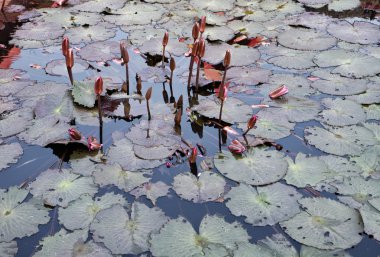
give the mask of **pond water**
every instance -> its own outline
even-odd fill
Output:
[[[0,256],[285,256],[327,256],[380,257],[380,79],[380,33],[379,2],[334,1],[247,1],[243,0],[187,1],[158,0],[132,1],[69,0],[62,8],[49,1],[6,1],[0,17],[0,154]],[[194,68],[191,90],[186,89],[190,59],[187,52],[194,45],[191,32],[195,19],[206,15],[206,49],[200,71],[200,89],[196,91]],[[228,95],[223,106],[222,121],[218,120],[221,99],[216,98],[224,70],[223,59],[227,48],[232,52],[231,66],[227,71]],[[71,86],[60,44],[64,36],[68,38],[75,54],[73,73],[75,84]],[[129,57],[130,97],[121,91],[125,76],[125,66],[120,58],[119,41],[126,41]],[[103,126],[99,125],[97,103],[92,85],[99,75],[105,80],[101,99]],[[142,77],[142,96],[150,86],[154,90],[149,103],[153,120],[148,120],[145,99],[136,94],[136,73]],[[169,32],[165,69],[161,68],[162,39],[165,31]],[[87,140],[90,135],[104,143],[100,151],[88,151]],[[267,94],[281,85],[288,86],[289,93],[272,100]],[[181,111],[172,105],[183,95],[183,105],[180,126],[174,126],[175,113]],[[245,147],[243,154],[231,154],[228,147],[236,138]],[[68,128],[76,128],[84,137],[80,140],[70,140]],[[252,115],[259,118],[246,137],[242,136]],[[174,77],[170,84],[169,56],[175,60]],[[197,149],[196,164],[190,162],[192,149]]]

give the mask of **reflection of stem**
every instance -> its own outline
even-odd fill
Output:
[[[149,127],[147,130],[147,134],[146,138],[150,138],[149,131]]]
[[[222,152],[221,147],[221,129],[218,129],[218,140],[219,152]]]
[[[196,87],[195,85],[196,89],[196,92],[198,92],[199,77],[200,72],[201,58],[199,58],[197,67],[196,80]]]
[[[103,123],[101,123],[99,127],[99,132],[100,144],[102,145],[100,150],[101,150],[102,155],[103,153]]]
[[[198,177],[198,173],[197,166],[196,162],[194,163],[190,163],[190,169],[191,173],[197,177]]]
[[[191,56],[191,59],[189,69],[188,85],[188,91],[190,88],[190,86],[192,75],[194,63],[194,56]]]
[[[129,68],[128,63],[125,64],[126,68],[126,78],[127,92],[126,92],[129,96]]]
[[[163,46],[162,59],[162,68],[166,67],[164,65],[165,51],[166,46]]]

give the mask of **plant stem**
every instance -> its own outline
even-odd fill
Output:
[[[146,103],[147,101],[147,106],[148,116],[148,120],[151,120],[151,116],[149,104],[149,102],[147,99]]]
[[[163,46],[162,59],[162,68],[166,67],[164,65],[165,51],[166,46]]]
[[[73,79],[72,68],[68,67],[67,68],[67,69],[70,81],[71,85],[73,85]]]
[[[128,63],[125,64],[126,68],[126,79],[127,91],[127,95],[129,95],[129,68]]]
[[[188,85],[187,89],[188,88],[189,91],[190,87],[191,79],[193,70],[194,62],[194,56],[191,56],[191,59],[189,69]]]
[[[101,96],[99,95],[97,95],[98,107],[99,122],[101,126],[103,123],[102,119],[101,104]]]
[[[221,103],[219,117],[219,123],[221,123],[222,113],[223,106],[224,102],[224,100],[221,100]]]
[[[198,63],[197,67],[196,80],[196,92],[198,92],[199,77],[200,71],[201,59],[200,57]]]

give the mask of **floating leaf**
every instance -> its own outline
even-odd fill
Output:
[[[328,171],[325,175],[334,179],[339,179],[343,177],[346,177],[359,176],[359,175],[361,171],[358,165],[354,162],[345,158],[332,155],[326,155],[322,156],[317,157],[324,162],[327,165]]]
[[[62,36],[64,32],[64,30],[59,24],[55,23],[36,23],[28,22],[30,23],[25,23],[14,33],[13,37],[16,39],[28,40],[32,40],[43,41],[56,39]]]
[[[100,157],[101,153],[94,153],[90,152],[87,150],[76,150],[70,155],[69,162],[71,166],[72,170],[73,173],[78,174],[84,176],[91,176],[93,172],[93,171],[97,169],[97,163],[93,160],[99,157]],[[87,140],[86,143],[87,145]]]
[[[137,198],[138,198],[144,195],[155,205],[158,198],[162,197],[167,195],[171,187],[160,181],[153,183],[149,182],[142,185],[136,188],[129,193],[133,195]]]
[[[349,253],[343,250],[322,250],[315,248],[303,245],[301,246],[300,257],[352,257]]]
[[[0,189],[0,228],[0,242],[8,242],[16,238],[21,238],[26,236],[30,236],[38,232],[38,224],[45,224],[49,222],[50,218],[47,210],[39,207],[29,202],[22,203],[28,195],[29,191],[15,187],[11,187],[7,189]]]
[[[234,84],[239,85],[255,85],[259,83],[263,83],[268,82],[270,74],[271,75],[272,74],[270,70],[263,69],[254,67],[233,67],[229,69],[228,74],[228,81],[229,81]]]
[[[138,254],[149,250],[149,245],[148,241],[150,236],[158,231],[158,230],[168,219],[163,212],[163,211],[156,207],[150,208],[143,204],[135,202],[132,206],[130,216],[122,206],[118,204],[99,212],[91,226],[91,230],[95,241],[103,243],[114,254]]]
[[[93,174],[95,182],[101,186],[114,185],[120,189],[128,192],[137,187],[149,181],[152,173],[150,171],[132,172],[123,170],[119,165],[116,164],[112,165],[105,165],[101,167],[97,170],[95,170]]]
[[[57,59],[59,60],[54,60],[48,63],[45,68],[46,73],[56,76],[67,76],[66,60],[62,59]],[[85,71],[89,68],[89,64],[86,62],[82,60],[77,58],[76,60],[75,58],[75,64],[72,69],[72,72],[75,74],[80,73]]]
[[[4,257],[11,257],[16,256],[18,250],[17,246],[17,242],[15,241],[11,241],[9,242],[1,242],[0,245],[0,255]]]
[[[190,3],[190,4],[196,8],[201,9],[205,9],[212,12],[217,12],[228,11],[232,9],[234,1],[230,0],[219,0],[201,1],[191,0]]]
[[[180,148],[180,147],[179,143],[178,145],[168,146],[170,147],[162,146],[153,146],[147,147],[139,145],[135,145],[133,146],[133,150],[135,154],[136,157],[139,158],[146,160],[161,160],[171,156]]]
[[[168,69],[163,69],[160,67],[146,67],[138,74],[141,76],[141,81],[154,81],[154,83],[162,83],[166,82],[166,77],[170,75],[170,73]]]
[[[115,58],[119,58],[120,54],[120,52],[119,43],[114,41],[105,41],[103,42],[97,42],[89,44],[82,48],[81,49],[77,54],[83,59],[89,61],[94,61],[105,62],[111,60]]]
[[[315,93],[314,89],[310,87],[310,81],[303,77],[299,76],[295,76],[291,74],[273,74],[268,81],[269,85],[265,85],[265,83],[261,88],[260,93],[263,95],[269,95],[270,92],[279,87],[279,85],[286,85],[289,90],[288,95],[303,97],[311,95]]]
[[[374,104],[372,104],[368,106],[363,108],[366,114],[366,119],[369,120],[373,119],[376,120],[380,120],[380,105]]]
[[[116,33],[116,31],[115,30],[101,25],[101,23],[98,23],[97,25],[85,27],[82,26],[71,28],[65,32],[64,37],[66,37],[70,39],[70,43],[74,44],[87,43],[102,41],[108,40],[109,39],[115,37]]]
[[[59,118],[60,120],[69,121],[73,118],[73,106],[72,99],[68,91],[63,97],[55,95],[48,95],[43,98],[37,102],[34,111],[36,120],[45,117],[50,117]]]
[[[367,206],[365,206],[359,210],[364,223],[364,230],[368,235],[372,235],[376,240],[380,241],[380,211],[370,207],[370,206],[365,205]]]
[[[225,257],[229,256],[227,249],[231,249],[232,250],[236,248],[236,243],[248,243],[249,237],[247,233],[243,228],[241,224],[237,222],[232,223],[227,223],[223,218],[216,216],[211,216],[207,215],[202,219],[199,229],[199,233],[197,233],[189,222],[183,218],[179,218],[171,220],[160,229],[159,234],[153,234],[150,242],[152,254],[157,257],[185,257],[194,256],[217,257]]]
[[[299,70],[312,68],[312,67],[316,65],[314,64],[313,59],[316,53],[314,52],[308,52],[295,50],[287,49],[285,54],[278,55],[270,58],[268,60],[269,63],[273,64],[282,68],[289,69],[295,69]]]
[[[341,12],[349,10],[354,9],[360,6],[360,0],[332,0],[332,1],[328,6],[328,10],[332,10],[337,12]]]
[[[81,177],[78,175],[72,173],[68,170],[64,170],[60,171],[58,170],[48,169],[40,174],[34,182],[29,185],[31,192],[35,197],[42,197],[45,203],[51,206],[56,206],[67,207],[70,202],[77,199],[84,194],[88,194],[92,196],[98,191],[91,177]]]
[[[6,137],[15,135],[25,130],[30,123],[33,118],[33,113],[31,109],[29,108],[23,108],[18,110],[14,111],[7,115],[2,116],[2,118],[0,121],[0,137]]]
[[[352,209],[336,201],[325,198],[304,198],[298,201],[304,210],[289,220],[281,223],[280,224],[284,231],[295,240],[303,244],[321,249],[331,250],[336,249],[346,249],[356,245],[360,242],[362,238],[361,234],[363,231],[363,225],[358,211]]]
[[[84,12],[92,12],[96,13],[107,12],[112,12],[121,8],[125,5],[126,1],[127,0],[91,0],[93,1],[86,2],[76,5],[74,5],[74,9],[77,10]]]
[[[64,225],[67,229],[71,230],[80,229],[84,229],[88,228],[99,211],[109,208],[115,204],[119,204],[125,206],[127,202],[121,195],[117,195],[113,193],[107,193],[100,197],[96,197],[93,201],[91,196],[87,195],[83,195],[75,201],[71,202],[67,208],[59,208],[58,217],[60,224]]]
[[[0,96],[8,96],[17,94],[20,91],[26,87],[31,85],[34,83],[31,81],[24,81],[14,80],[16,81],[12,81],[1,84],[0,89]]]
[[[380,40],[380,36],[378,32],[379,30],[379,26],[368,22],[361,22],[359,21],[352,24],[347,21],[339,21],[330,24],[327,28],[327,31],[332,35],[339,39],[352,43],[367,44],[377,44]]]
[[[203,35],[204,35],[204,37],[211,41],[228,41],[234,38],[235,35],[234,30],[226,26],[214,26],[212,27],[207,27]]]
[[[221,174],[237,182],[243,182],[252,185],[264,185],[276,182],[285,176],[288,165],[282,153],[271,150],[266,151],[261,149],[256,148],[250,152],[247,152],[247,156],[241,157],[235,156],[231,153],[223,150],[222,153],[217,153],[214,158],[215,167],[219,170]],[[240,167],[237,172],[236,167]]]
[[[12,144],[0,145],[0,154],[1,158],[0,163],[0,171],[8,167],[9,167],[10,164],[14,163],[18,162],[17,161],[23,153],[23,150],[20,144],[18,143],[10,143]]]
[[[372,104],[379,103],[380,101],[380,88],[378,87],[378,83],[374,82],[370,82],[372,83],[367,84],[368,88],[364,93],[357,95],[348,96],[347,99],[353,100],[361,104]]]
[[[189,172],[180,174],[174,177],[173,186],[173,190],[182,198],[196,203],[200,203],[204,202],[213,201],[219,198],[224,195],[226,183],[223,177],[215,173],[206,171],[201,173],[199,177],[194,176],[193,174]]]
[[[226,204],[226,205],[234,216],[245,216],[245,222],[258,226],[273,225],[281,221],[287,220],[300,212],[297,201],[303,196],[292,187],[277,183],[271,185],[260,187],[253,187],[243,183],[236,187],[233,187],[225,197],[226,199],[230,199]]]
[[[94,106],[95,104],[96,97],[93,84],[88,83],[90,82],[85,83],[77,81],[74,81],[74,84],[72,94],[74,98],[74,101],[79,104],[90,108]]]
[[[256,37],[259,33],[266,29],[265,28],[261,23],[259,23],[246,22],[239,20],[235,20],[228,23],[228,26],[236,32],[240,32],[240,33],[245,35],[248,37]]]
[[[380,156],[378,152],[379,148],[375,146],[370,148],[369,148],[363,152],[360,156],[351,158],[349,159],[352,161],[360,168],[362,176],[367,178],[368,177],[378,177],[380,173]]]

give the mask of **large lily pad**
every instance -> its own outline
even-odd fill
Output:
[[[168,44],[167,45],[165,49],[165,56],[169,58],[170,58],[170,55],[179,56],[183,55],[184,54],[188,51],[187,45],[183,43],[179,42],[180,41],[176,38],[169,38]],[[162,46],[162,39],[160,38],[153,38],[148,41],[144,42],[142,45],[139,49],[141,53],[148,53],[151,55],[160,55],[162,56],[163,47]]]
[[[280,55],[275,56],[268,59],[268,62],[280,67],[287,69],[295,69],[299,70],[308,69],[314,66],[313,59],[315,55],[315,52],[308,51],[310,52],[300,51],[296,50],[286,49],[286,54]]]
[[[282,153],[276,151],[259,149],[254,149],[246,154],[246,156],[241,157],[235,156],[231,153],[223,150],[222,153],[217,153],[214,157],[215,166],[220,172],[222,174],[232,180],[239,182],[243,182],[252,185],[264,185],[273,183],[279,180],[285,176],[288,165]]]
[[[0,137],[6,137],[10,136],[15,135],[25,130],[30,123],[33,118],[33,113],[31,109],[29,108],[24,108],[17,110],[10,113],[1,117],[3,118],[0,121]]]
[[[299,200],[299,202],[304,210],[289,220],[281,223],[280,224],[284,231],[294,239],[303,244],[321,249],[331,250],[336,249],[347,249],[359,243],[362,239],[363,225],[359,214],[359,212],[333,200],[325,198],[306,198]]]
[[[121,205],[117,204],[108,209],[103,210],[99,212],[91,226],[91,230],[95,241],[103,243],[114,254],[138,254],[149,250],[149,245],[148,241],[150,236],[158,231],[158,230],[168,219],[160,209],[156,207],[150,208],[143,204],[137,202],[132,205],[130,216],[128,213]]]
[[[100,22],[98,25],[85,27],[80,26],[80,27],[71,28],[65,32],[64,36],[69,38],[71,43],[73,44],[88,43],[100,41],[104,41],[114,37],[116,35],[116,31],[113,29],[102,26]]]
[[[378,151],[380,149],[379,148],[375,146],[369,148],[363,152],[360,156],[350,158],[351,161],[355,162],[356,166],[360,168],[362,176],[367,178],[368,177],[379,177],[380,173],[380,155]]]
[[[365,232],[369,235],[372,235],[376,240],[380,241],[380,210],[371,207],[367,205],[365,206],[359,210],[364,222],[364,228]]]
[[[114,58],[118,58],[120,55],[120,50],[119,43],[114,41],[105,41],[103,42],[97,42],[90,44],[87,45],[80,50],[77,54],[83,59],[89,61],[103,61],[103,62],[111,60]]]
[[[56,76],[67,76],[66,60],[62,59],[58,59],[52,61],[47,64],[45,70],[48,74]],[[72,69],[73,74],[80,73],[86,71],[89,67],[88,63],[80,59],[75,59],[75,64]]]
[[[0,171],[3,169],[8,168],[10,164],[14,163],[18,162],[17,161],[23,153],[23,150],[20,144],[18,143],[10,143],[12,144],[0,145],[0,154],[1,158],[0,163]]]
[[[347,251],[341,250],[321,250],[316,248],[303,245],[301,247],[300,253],[300,257],[352,257]]]
[[[129,192],[137,198],[143,196],[141,195],[145,195],[155,206],[158,198],[162,197],[167,195],[171,187],[164,183],[160,181],[153,183],[149,182],[142,185]]]
[[[77,10],[85,12],[90,12],[99,13],[105,11],[112,12],[121,8],[125,5],[126,1],[127,0],[90,0],[92,1],[87,1],[83,3],[74,6],[74,10]]]
[[[30,236],[38,232],[38,224],[46,224],[50,219],[47,210],[42,207],[41,208],[29,202],[22,203],[28,195],[29,191],[24,189],[19,189],[16,187],[11,187],[7,189],[0,189],[0,228],[0,242],[8,242],[16,238],[21,238],[26,236]]]
[[[364,93],[356,95],[352,95],[347,97],[348,99],[353,100],[361,104],[370,104],[379,103],[380,101],[380,88],[376,82],[372,82],[368,84],[367,85],[368,89]]]
[[[38,119],[49,116],[52,117],[59,118],[60,120],[69,121],[73,118],[73,106],[72,99],[70,96],[69,92],[65,92],[67,93],[62,97],[58,95],[48,95],[43,98],[37,102],[34,110],[35,116]]]
[[[332,35],[339,39],[352,43],[367,44],[377,44],[380,40],[379,30],[380,30],[379,26],[368,22],[355,22],[352,24],[347,21],[339,21],[330,24],[327,28],[327,31]]]
[[[232,9],[234,1],[230,0],[217,0],[203,1],[191,0],[190,3],[190,4],[196,8],[201,9],[205,9],[209,11],[216,12],[228,11]]]
[[[15,33],[13,37],[16,39],[31,40],[43,41],[56,39],[62,36],[64,32],[64,30],[59,24],[55,23],[43,23],[24,23]]]
[[[227,223],[223,218],[216,216],[211,216],[207,215],[202,219],[199,229],[199,233],[197,233],[189,222],[183,218],[179,218],[171,220],[160,229],[159,234],[152,235],[151,244],[151,251],[154,256],[159,257],[188,257],[192,256],[219,257],[225,257],[229,256],[228,249],[232,250],[236,248],[236,243],[248,243],[249,237],[247,233],[243,228],[241,224],[237,222],[232,223]]]
[[[45,203],[50,206],[56,206],[67,207],[70,202],[79,198],[81,195],[86,194],[93,196],[97,192],[97,188],[93,181],[92,177],[81,177],[78,175],[72,173],[68,170],[64,170],[60,171],[58,170],[48,169],[40,174],[35,181],[32,182],[29,186],[32,194],[36,197],[41,197]]]
[[[228,73],[227,80],[237,85],[255,85],[259,83],[263,83],[268,82],[270,74],[271,75],[272,74],[270,70],[263,69],[254,67],[233,67],[228,70]]]
[[[83,83],[84,82],[75,81],[74,84],[72,93],[74,98],[74,101],[79,104],[90,108],[94,106],[95,104],[96,97],[93,84],[89,82]]]
[[[262,187],[253,187],[242,183],[237,187],[233,187],[225,197],[227,199],[231,199],[225,204],[235,216],[246,216],[245,221],[256,226],[273,225],[281,221],[287,220],[300,212],[299,206],[297,201],[303,196],[292,187],[277,183]]]
[[[17,246],[17,242],[15,241],[11,241],[9,242],[1,242],[0,245],[0,255],[4,257],[12,257],[16,255],[18,250]]]

